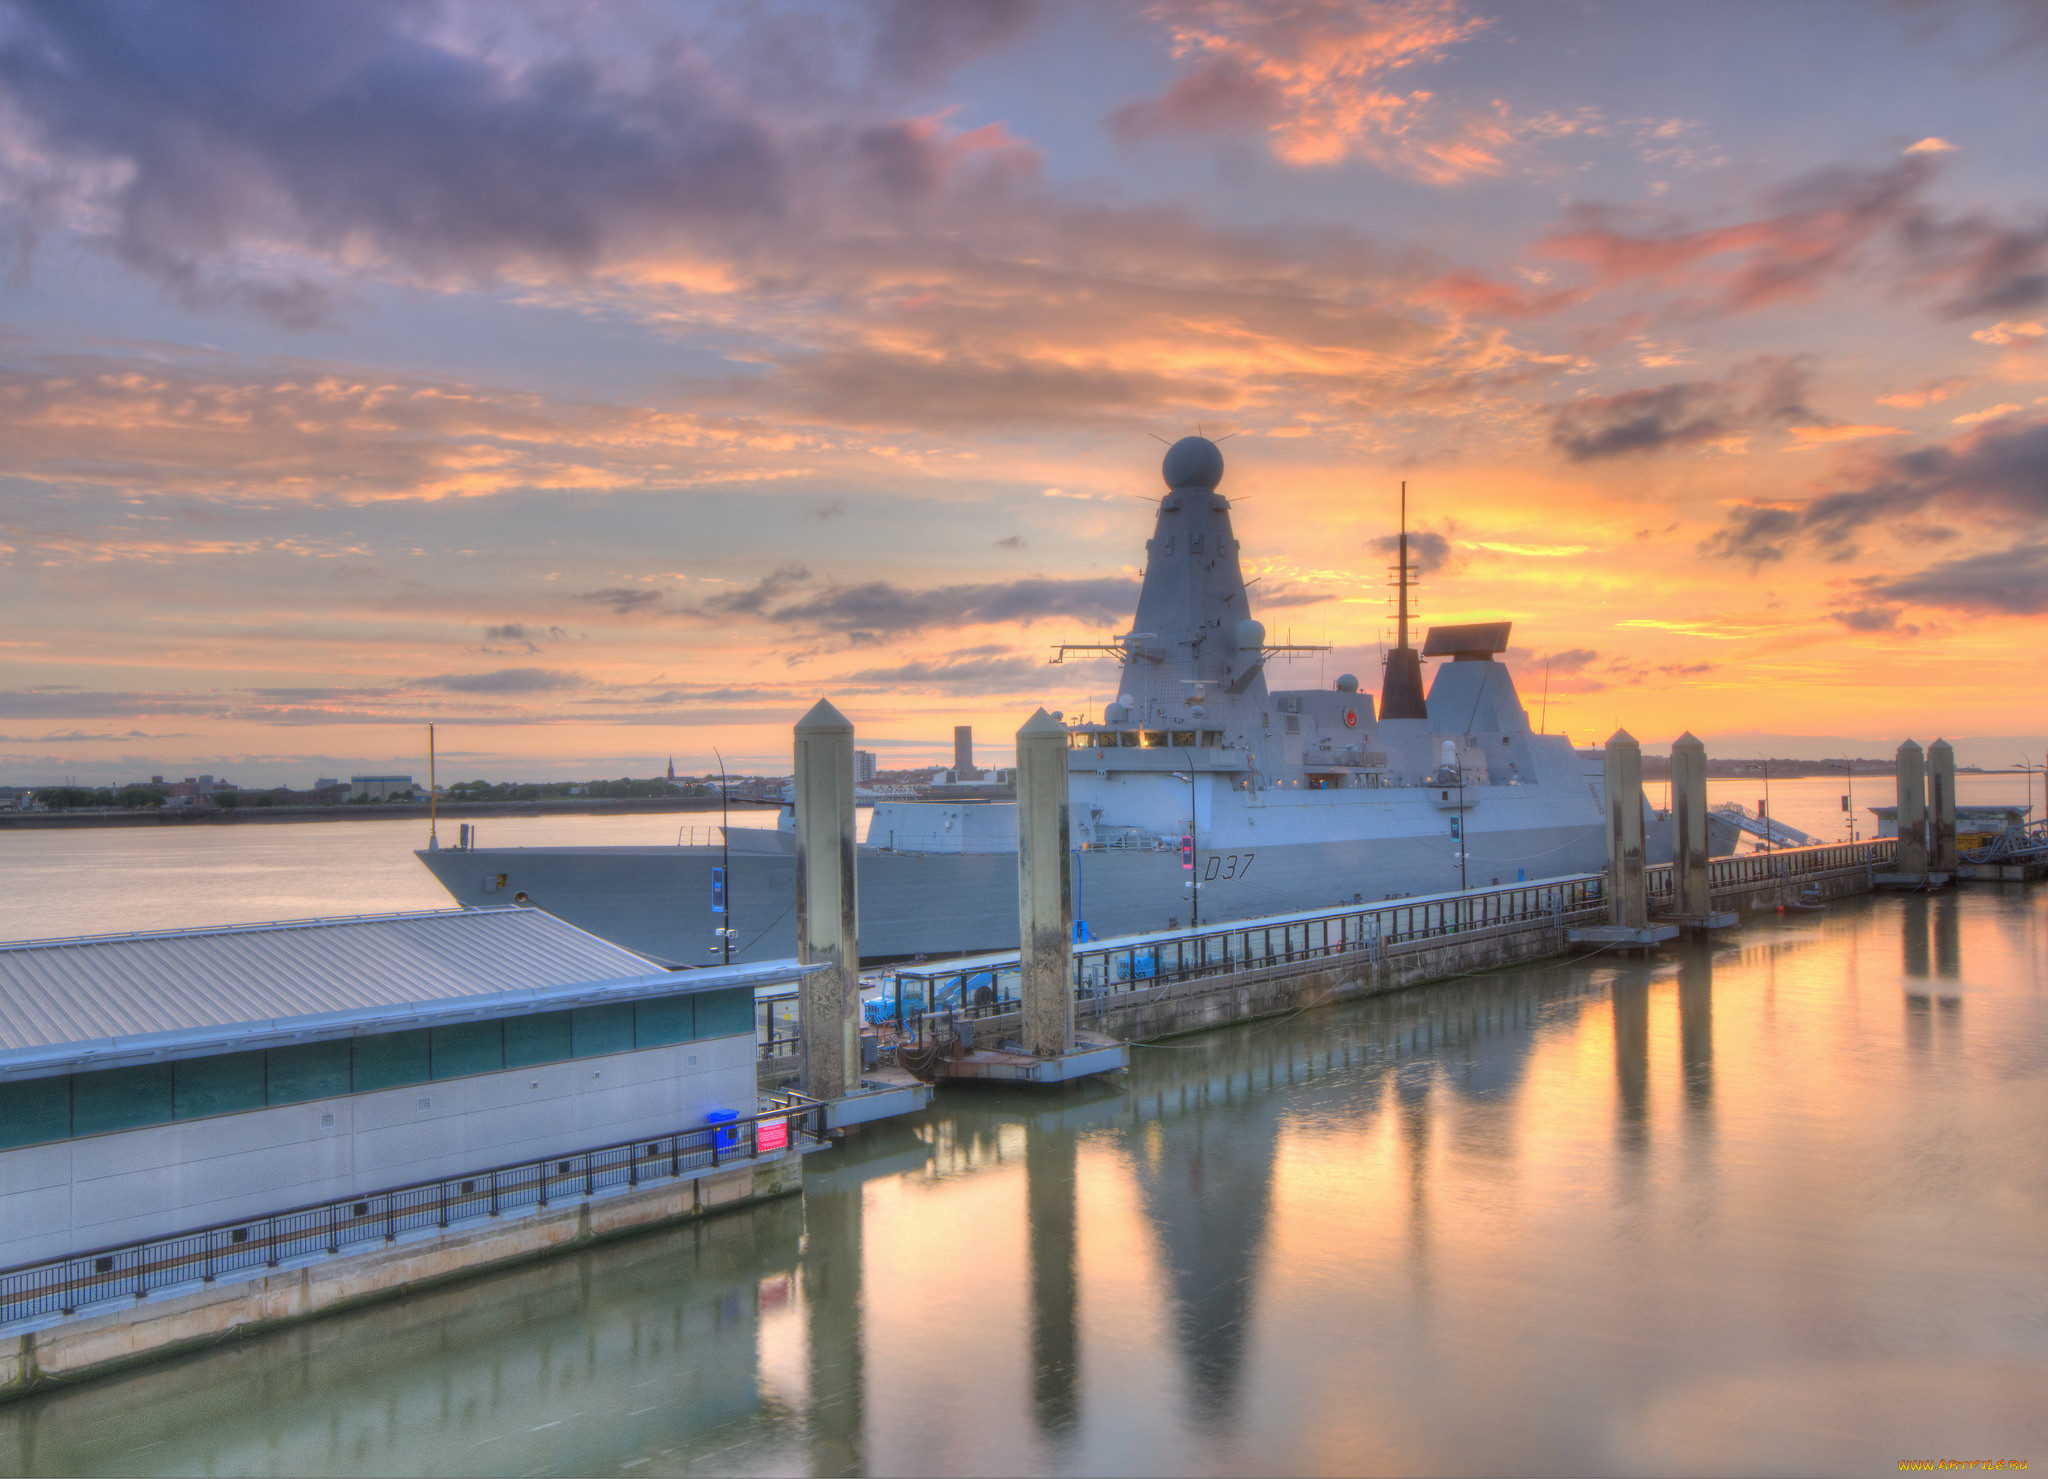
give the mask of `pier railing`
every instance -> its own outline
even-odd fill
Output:
[[[118,1299],[137,1299],[168,1286],[213,1282],[220,1276],[309,1256],[333,1256],[362,1245],[390,1244],[406,1233],[592,1196],[601,1191],[676,1179],[789,1151],[796,1136],[824,1139],[824,1105],[799,1094],[770,1095],[772,1110],[703,1127],[556,1155],[362,1195],[349,1196],[161,1238],[132,1242],[0,1271],[0,1324],[50,1315],[70,1315],[83,1306]]]
[[[1718,857],[1709,860],[1709,878],[1711,890],[1764,886],[1892,862],[1896,854],[1897,839],[1889,838],[1850,843],[1823,844]],[[1676,870],[1667,863],[1646,868],[1647,892],[1653,905],[1670,902],[1676,896]]]
[[[1074,988],[1082,1015],[1094,1014],[1121,996],[1199,978],[1234,974],[1360,953],[1375,961],[1387,949],[1483,930],[1548,923],[1561,929],[1605,915],[1605,875],[1590,873],[1465,891],[1341,905],[1332,908],[1120,937],[1076,945],[1073,958]],[[1001,1015],[1018,1010],[1021,985],[1019,954],[1007,952],[895,969],[893,1024],[902,1036],[923,1039],[950,1031],[946,1023]],[[1710,887],[1718,891],[1794,885],[1805,879],[1888,863],[1897,851],[1895,838],[1718,857],[1709,861]],[[1675,868],[1664,863],[1647,868],[1647,891],[1654,906],[1675,901]]]

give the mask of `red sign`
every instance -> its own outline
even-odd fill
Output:
[[[1357,714],[1355,708],[1346,708],[1343,717],[1346,728],[1354,728],[1358,725]]]
[[[1181,839],[1181,853],[1183,870],[1191,870],[1195,868],[1194,849],[1194,840],[1192,836],[1184,835]]]
[[[759,1121],[756,1133],[756,1153],[760,1154],[787,1149],[787,1121],[783,1119]]]

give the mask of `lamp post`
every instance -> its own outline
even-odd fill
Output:
[[[1199,927],[1199,898],[1200,866],[1196,809],[1197,805],[1197,792],[1196,773],[1191,752],[1184,750],[1187,760],[1188,769],[1185,777],[1176,772],[1176,778],[1186,779],[1190,787],[1189,852],[1191,895],[1190,927]]]
[[[729,784],[721,753],[714,746],[714,755],[718,762],[721,781],[721,852],[720,887],[717,891],[716,907],[723,919],[718,929],[722,947],[723,965],[730,965],[733,930],[730,924],[731,878],[729,867]]]
[[[1769,802],[1769,779],[1768,758],[1759,756],[1762,762],[1762,775],[1764,791],[1762,820],[1764,832],[1764,849],[1767,853],[1772,850],[1773,838],[1772,834],[1773,830]]]
[[[1466,812],[1465,793],[1465,780],[1462,760],[1463,750],[1462,745],[1458,751],[1457,774],[1457,783],[1459,791],[1459,844],[1458,855],[1460,867],[1460,885],[1461,893],[1469,890],[1467,860],[1469,852],[1469,817]]]

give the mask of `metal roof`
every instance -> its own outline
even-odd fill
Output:
[[[795,961],[674,972],[533,908],[502,907],[280,922],[167,932],[0,943],[0,1078],[15,1078],[289,1042],[307,1041],[675,993],[756,986],[803,975]]]

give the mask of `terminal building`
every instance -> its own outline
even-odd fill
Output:
[[[486,908],[0,944],[0,1268],[688,1128],[756,1108],[755,986],[790,978],[793,962],[673,972],[532,908]]]
[[[411,776],[387,775],[377,776],[359,775],[351,777],[350,799],[378,802],[390,800],[412,800],[420,791]]]

